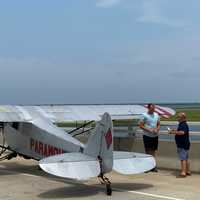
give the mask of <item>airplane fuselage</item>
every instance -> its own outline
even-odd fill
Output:
[[[4,128],[4,134],[6,142],[9,147],[12,151],[14,151],[19,154],[27,156],[34,159],[39,160],[45,157],[70,152],[79,152],[85,146],[82,144],[78,145],[73,143],[75,139],[70,136],[69,134],[65,133],[53,134],[48,132],[48,131],[41,129],[30,123],[18,123],[14,122],[16,123],[7,123]]]

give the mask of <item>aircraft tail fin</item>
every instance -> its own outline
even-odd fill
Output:
[[[42,169],[47,172],[54,175],[67,178],[71,178],[81,180],[89,179],[89,178],[98,176],[102,173],[103,174],[112,170],[113,166],[113,130],[111,116],[106,112],[102,117],[102,119],[97,123],[92,135],[89,139],[83,152],[83,153],[79,152],[75,152],[52,156],[40,160],[39,164]]]
[[[113,126],[111,118],[109,114],[108,113],[104,113],[101,120],[96,123],[96,126],[94,130],[93,129],[93,133],[88,140],[88,141],[84,150],[84,154],[97,158],[101,161],[101,173],[106,173],[111,171],[113,166]]]

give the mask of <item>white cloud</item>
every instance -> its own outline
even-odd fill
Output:
[[[108,8],[113,6],[119,3],[121,0],[97,0],[96,6],[99,7]]]
[[[164,6],[167,1],[151,0],[144,0],[142,4],[142,10],[141,15],[142,16],[138,17],[137,22],[148,23],[157,24],[161,24],[173,27],[181,27],[187,25],[183,21],[175,19],[171,19],[163,14]]]

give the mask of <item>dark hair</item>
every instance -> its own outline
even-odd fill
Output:
[[[151,106],[154,106],[154,104],[152,103],[148,103],[147,106],[148,110]]]

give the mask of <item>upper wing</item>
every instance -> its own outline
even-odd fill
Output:
[[[37,106],[41,113],[45,114],[46,116],[51,118],[56,122],[73,121],[96,120],[94,121],[100,120],[101,116],[106,112],[110,114],[112,119],[128,119],[139,118],[141,114],[147,111],[147,107],[140,105],[53,105],[51,106]],[[175,112],[172,108],[157,106],[156,104],[156,108],[155,111],[161,116],[167,118],[168,118],[176,113]]]
[[[54,122],[82,121],[88,121],[92,120],[96,121],[100,120],[102,115],[106,112],[110,114],[112,119],[128,119],[139,118],[141,114],[147,111],[147,107],[140,105],[62,105],[40,106],[22,106],[2,105],[0,108],[0,122],[30,122],[39,117],[43,117],[49,119]],[[167,118],[175,114],[175,112],[172,108],[157,106],[155,110],[160,116]]]
[[[33,117],[29,111],[22,106],[3,105],[1,106],[0,107],[0,122],[28,122],[32,120],[33,118]]]

